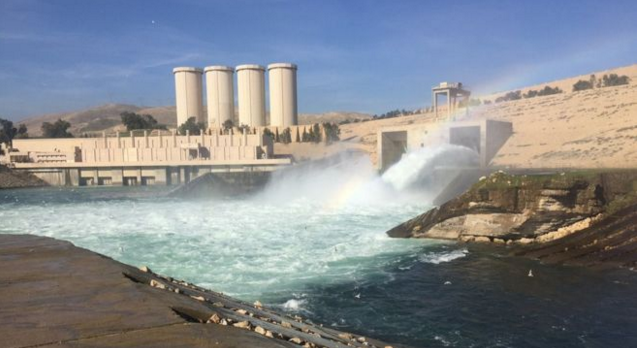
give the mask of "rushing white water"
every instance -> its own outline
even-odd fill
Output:
[[[421,182],[431,176],[436,168],[445,167],[451,167],[476,166],[478,163],[478,156],[476,152],[466,147],[455,145],[441,145],[441,146],[422,148],[404,155],[400,161],[388,169],[383,175],[383,180],[391,185],[396,190],[401,192],[409,188],[413,185]]]
[[[130,198],[136,194],[123,188],[115,189],[87,188],[57,192],[50,189],[28,196],[0,196],[5,201],[0,212],[0,233],[29,233],[69,240],[79,245],[133,265],[147,265],[156,271],[250,300],[273,294],[302,292],[304,286],[358,280],[371,275],[386,276],[384,272],[399,256],[413,253],[434,241],[391,239],[385,235],[385,231],[427,209],[427,201],[408,187],[420,178],[415,172],[430,171],[444,153],[459,154],[458,149],[435,149],[435,155],[423,151],[408,155],[381,179],[365,157],[349,156],[325,166],[303,167],[278,174],[267,188],[258,196],[218,200],[194,200],[171,199],[139,191],[140,197]],[[279,305],[295,311],[303,304],[298,298]]]

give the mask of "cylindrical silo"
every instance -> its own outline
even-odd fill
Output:
[[[233,78],[234,68],[226,66],[209,66],[204,69],[206,82],[207,105],[208,115],[208,127],[222,128],[225,121],[230,120],[232,121],[234,116],[234,97]]]
[[[297,86],[296,77],[297,65],[289,63],[276,63],[268,65],[269,75],[270,111],[270,125],[278,127],[287,127],[297,125]]]
[[[175,76],[177,123],[178,127],[187,121],[191,117],[195,117],[197,122],[204,122],[202,83],[202,69],[191,67],[178,67],[172,70]]]
[[[266,125],[265,118],[265,84],[264,77],[265,67],[258,65],[241,65],[236,67],[238,90],[238,99],[239,115],[238,126],[245,125],[252,127],[260,127]]]

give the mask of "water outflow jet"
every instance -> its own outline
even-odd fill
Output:
[[[479,161],[476,151],[460,146],[446,144],[438,146],[423,148],[408,153],[381,176],[372,165],[366,153],[344,153],[325,159],[304,164],[275,173],[266,188],[257,198],[273,203],[283,203],[298,200],[307,200],[331,208],[337,208],[347,205],[361,205],[372,206],[416,203],[423,204],[428,202],[440,192],[450,179],[449,170],[439,175],[436,170],[477,166]]]
[[[400,192],[412,189],[416,189],[420,188],[429,191],[436,191],[436,185],[441,183],[436,181],[435,172],[438,169],[451,170],[472,167],[477,167],[479,164],[479,157],[477,152],[467,147],[456,145],[448,144],[444,145],[422,148],[404,155],[401,160],[388,169],[382,176],[383,181],[391,185],[396,190]]]

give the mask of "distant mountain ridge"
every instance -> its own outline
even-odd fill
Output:
[[[48,114],[31,117],[14,123],[18,124],[25,123],[31,136],[41,136],[41,126],[43,122],[54,122],[61,119],[71,123],[70,132],[77,136],[87,132],[115,131],[124,129],[119,115],[123,112],[134,112],[140,114],[150,114],[161,124],[167,125],[170,128],[176,128],[176,110],[175,106],[169,106],[149,107],[126,104],[122,104],[111,103],[101,105],[83,110],[69,112]],[[299,124],[307,124],[327,122],[333,122],[337,123],[345,120],[364,119],[370,119],[372,116],[368,114],[355,112],[329,112],[318,114],[299,114]]]

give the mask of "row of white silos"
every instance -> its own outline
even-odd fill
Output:
[[[251,127],[257,127],[266,126],[265,89],[265,69],[262,65],[239,65],[235,68],[224,66],[210,66],[203,69],[188,67],[174,68],[176,92],[177,120],[179,126],[190,117],[194,117],[200,122],[204,122],[204,115],[202,99],[202,73],[206,76],[207,95],[208,127],[221,128],[225,120],[232,120],[234,116],[234,98],[233,71],[237,72],[237,87],[239,115],[237,125],[247,125]],[[268,65],[269,77],[270,105],[270,126],[283,127],[297,125],[297,104],[296,65],[288,63],[277,63]]]

